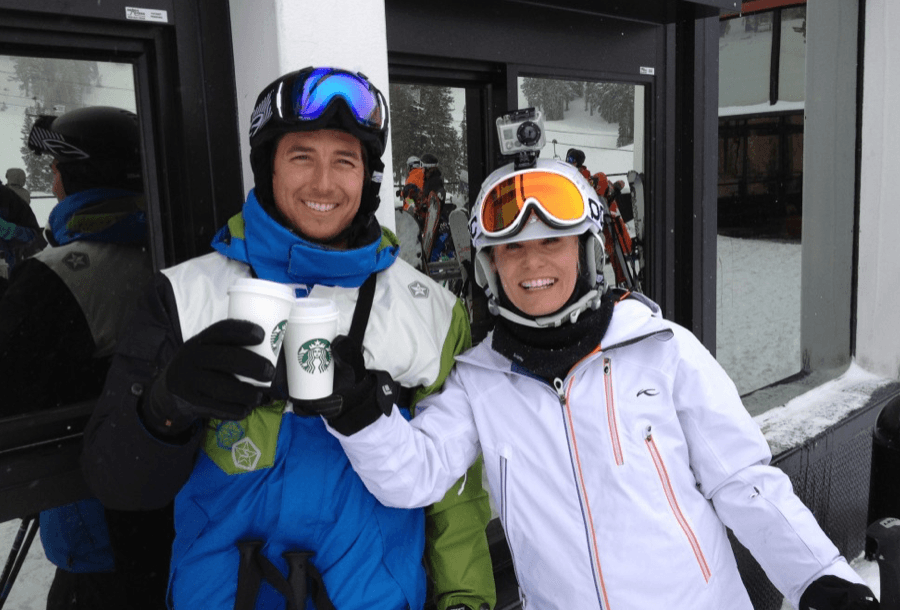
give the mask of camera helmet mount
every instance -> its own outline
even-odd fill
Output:
[[[515,111],[497,118],[496,122],[500,146],[500,154],[505,157],[513,157],[516,170],[534,167],[545,143],[545,138],[542,112],[535,108],[527,108]]]

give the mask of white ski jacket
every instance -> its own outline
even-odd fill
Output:
[[[400,416],[383,417],[349,438],[335,432],[355,468],[373,494],[390,507],[424,506],[438,499],[483,452],[488,482],[510,545],[524,606],[532,609],[679,610],[751,610],[751,604],[740,577],[726,531],[727,526],[750,551],[776,586],[796,608],[806,586],[820,575],[831,574],[862,583],[795,494],[785,473],[768,465],[772,455],[763,436],[743,406],[733,383],[707,350],[686,329],[662,319],[654,305],[631,298],[618,303],[601,347],[551,385],[531,376],[491,348],[491,337],[460,357],[442,392],[423,401],[422,412],[409,424]]]

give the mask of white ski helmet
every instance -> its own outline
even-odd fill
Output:
[[[410,156],[407,160],[407,169],[419,168],[423,167],[422,161],[419,157],[415,156]]]
[[[516,170],[513,163],[493,171],[483,183],[470,220],[470,229],[475,256],[475,281],[487,293],[489,313],[502,316],[517,323],[537,328],[558,326],[567,321],[574,322],[586,308],[597,309],[606,287],[601,270],[605,254],[602,233],[604,207],[597,194],[576,167],[561,161],[538,159],[533,167]],[[533,319],[525,318],[502,306],[499,299],[500,282],[491,259],[490,248],[497,245],[537,239],[586,234],[581,273],[589,283],[591,290],[575,303],[555,313]]]

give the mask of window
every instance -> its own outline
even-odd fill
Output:
[[[412,156],[418,159],[427,154],[435,156],[442,175],[448,203],[466,206],[468,195],[468,176],[465,89],[460,87],[411,84],[390,84],[390,100],[392,116],[392,156],[393,170],[398,190],[402,187],[409,175],[408,161]],[[398,194],[394,202],[394,207],[399,207],[402,203]]]
[[[27,138],[36,117],[44,114],[57,115],[86,106],[112,106],[136,112],[134,69],[131,64],[41,57],[0,55],[0,140],[6,144],[0,151],[0,176],[8,183],[7,170],[14,168],[23,170],[25,175],[24,187],[30,197],[30,207],[39,226],[46,227],[51,210],[59,203],[51,191],[53,179],[50,169],[51,158],[47,155],[37,156],[27,148]],[[10,607],[22,607],[44,601],[55,567],[44,558],[43,548],[39,540],[35,540],[29,550],[24,569],[19,575],[8,600]],[[0,548],[9,549],[20,522],[13,520],[0,524]],[[5,277],[9,270],[3,260],[0,272]]]
[[[716,321],[716,355],[743,395],[777,382],[799,372],[803,365],[801,351],[801,302],[805,61],[805,6],[762,12],[724,20],[720,28],[719,163]]]
[[[31,194],[31,207],[40,226],[45,226],[51,210],[58,203],[50,190],[52,175],[49,169],[51,159],[47,156],[37,156],[28,150],[26,144],[27,136],[36,116],[45,114],[57,115],[86,106],[111,106],[136,112],[135,84],[132,64],[50,58],[0,55],[0,140],[7,144],[0,150],[0,175],[5,176],[8,168],[22,168],[26,175],[25,187]]]
[[[567,152],[574,147],[584,153],[583,166],[592,177],[601,172],[606,175],[610,184],[616,184],[622,193],[616,199],[618,210],[629,234],[629,242],[623,253],[640,281],[646,258],[645,252],[632,239],[644,239],[641,213],[636,217],[627,173],[632,170],[642,173],[644,169],[643,147],[644,127],[643,105],[644,97],[644,86],[621,83],[554,79],[542,77],[519,76],[518,81],[518,108],[534,107],[542,109],[546,143],[541,157],[566,160]],[[610,264],[615,253],[607,246],[607,264],[603,274],[610,284],[624,284],[626,280],[619,266]],[[612,241],[607,234],[606,241]]]

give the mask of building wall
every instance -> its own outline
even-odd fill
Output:
[[[856,65],[858,2],[842,0],[819,0],[807,4],[807,32],[804,150],[802,253],[801,346],[804,370],[817,370],[847,366],[850,356],[850,338],[853,236],[853,207],[855,182],[856,98]]]
[[[900,244],[900,186],[897,179],[900,162],[900,114],[897,110],[900,105],[900,42],[893,33],[900,18],[900,5],[894,0],[866,0],[861,179],[860,198],[858,287],[856,357],[859,364],[868,370],[891,379],[900,379]]]
[[[230,5],[242,154],[245,191],[253,186],[253,177],[249,162],[249,141],[247,129],[256,98],[263,88],[282,74],[312,65],[330,65],[362,72],[372,80],[388,99],[387,41],[383,0],[332,0],[326,3],[311,3],[305,0],[231,0]],[[386,164],[381,197],[383,203],[378,212],[379,222],[388,227],[394,227],[391,186],[392,182],[390,162]],[[391,159],[390,142],[383,159]]]

